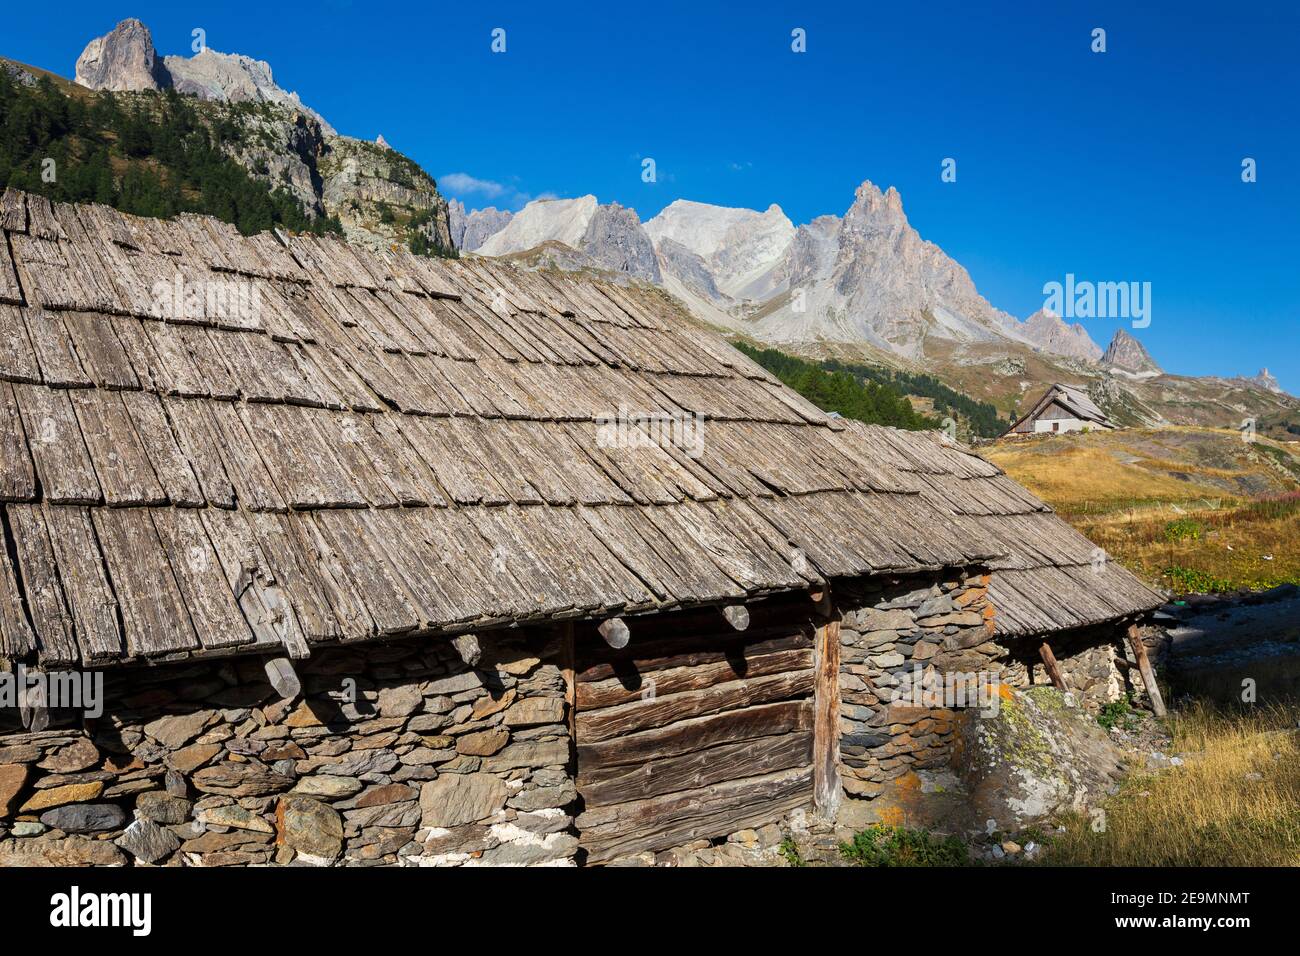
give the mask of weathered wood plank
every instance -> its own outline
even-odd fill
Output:
[[[749,654],[722,661],[653,671],[643,674],[637,671],[600,681],[580,682],[577,686],[577,699],[580,708],[585,711],[710,687],[727,682],[813,668],[813,651],[809,649],[793,649],[766,654]]]
[[[322,413],[314,423],[325,443],[337,459],[348,478],[371,508],[395,508],[399,503],[365,448],[363,436],[364,431],[373,432],[361,416],[341,412],[337,413]]]
[[[1141,633],[1140,628],[1136,625],[1130,625],[1127,630],[1127,637],[1134,653],[1143,682],[1152,705],[1153,712],[1159,717],[1164,717],[1167,712]]]
[[[659,728],[594,743],[578,737],[577,749],[579,769],[595,770],[605,767],[633,764],[724,744],[811,730],[813,723],[812,701],[798,700],[761,705],[682,721]]]
[[[580,682],[594,682],[622,676],[681,667],[691,667],[798,648],[811,649],[813,645],[811,633],[792,632],[788,626],[779,626],[768,629],[751,630],[741,636],[734,633],[704,634],[691,633],[689,637],[637,642],[618,654],[605,650],[603,642],[598,649],[590,638],[579,640],[576,679]],[[650,618],[634,618],[633,623],[639,626]],[[578,625],[580,632],[589,625]]]
[[[189,614],[148,509],[138,508],[92,508],[92,517],[102,548],[112,585],[119,599],[122,616],[126,626],[126,644],[129,656],[152,656],[169,652],[194,650],[200,647]]]
[[[248,525],[267,564],[263,569],[273,583],[281,588],[291,599],[294,612],[309,641],[337,640],[345,634],[371,626],[368,618],[365,625],[349,622],[342,626],[338,621],[317,568],[302,551],[296,537],[288,527],[291,517],[266,514],[247,514]]]
[[[332,545],[325,537],[309,514],[295,514],[281,518],[282,525],[291,536],[294,550],[303,566],[313,569],[320,584],[321,592],[329,603],[338,626],[340,639],[355,640],[374,636],[380,629]],[[254,527],[264,525],[254,515]]]
[[[69,388],[85,388],[93,384],[76,355],[69,335],[60,314],[36,309],[23,309],[23,315],[42,375],[43,381],[48,385]]]
[[[119,393],[95,389],[83,389],[70,392],[84,439],[107,503],[120,506],[162,505],[167,499],[136,433]]]
[[[39,383],[41,379],[40,369],[21,310],[16,306],[0,304],[0,379],[23,383]]]
[[[112,324],[106,317],[92,313],[66,312],[63,317],[76,349],[76,353],[83,367],[97,386],[109,389],[136,389],[140,387],[140,381],[125,350],[113,329]]]
[[[203,411],[210,413],[210,422],[214,427],[225,472],[235,486],[237,500],[245,507],[255,511],[286,511],[288,506],[235,408],[225,403],[210,403]]]
[[[118,604],[107,577],[98,539],[87,509],[79,507],[46,506],[45,513],[66,599],[72,613],[79,648],[85,664],[119,659],[124,647],[118,621]]]
[[[580,764],[577,785],[587,809],[705,787],[726,781],[758,776],[796,767],[808,767],[812,756],[813,733],[806,731],[721,745],[686,754],[652,760],[636,765],[626,765],[587,770]]]
[[[576,820],[581,846],[586,849],[588,862],[596,863],[647,850],[658,850],[681,845],[697,839],[717,837],[745,828],[776,821],[786,812],[808,804],[811,799],[811,768],[802,767],[760,777],[729,781],[704,788],[601,807],[582,813]]]
[[[811,669],[722,684],[704,690],[692,691],[610,707],[587,713],[578,712],[577,724],[580,740],[598,741],[675,722],[683,719],[806,695],[812,692],[814,673]]]
[[[25,198],[25,194],[12,187],[6,187],[0,198],[0,230],[12,232],[25,232],[27,228],[27,216]]]
[[[212,394],[203,373],[197,369],[176,326],[151,321],[144,323],[145,337],[158,359],[152,370],[152,375],[159,388],[167,394],[185,397],[208,397]]]
[[[299,527],[312,526],[315,530],[327,565],[333,574],[336,568],[341,572],[335,578],[349,580],[373,619],[381,636],[408,633],[428,623],[433,609],[422,609],[400,581],[399,576],[379,547],[366,532],[362,516],[355,512],[340,510],[323,510],[304,517]]]
[[[10,660],[21,660],[26,658],[35,650],[36,642],[24,612],[18,582],[18,570],[11,564],[7,540],[0,540],[5,546],[0,549],[0,655]],[[0,532],[0,539],[6,537]]]
[[[179,446],[160,400],[155,394],[144,392],[122,392],[121,396],[148,460],[169,502],[184,507],[201,507],[205,502],[203,492],[189,462]]]
[[[401,504],[407,506],[429,505],[446,506],[447,502],[438,492],[437,485],[432,473],[396,426],[391,414],[357,416],[355,420],[355,434],[362,448],[376,471],[387,484],[394,498]]]
[[[309,652],[306,638],[293,607],[251,530],[243,512],[205,509],[199,513],[218,558],[228,586],[238,603],[259,647],[278,650],[287,649],[292,657],[306,657]],[[310,600],[313,595],[304,595],[302,600]]]
[[[205,402],[180,399],[164,399],[163,406],[180,448],[199,483],[207,503],[223,508],[232,508],[236,500],[234,487],[224,465],[218,429]]]
[[[842,786],[839,772],[840,708],[840,620],[832,620],[817,629],[816,668],[814,695],[814,712],[815,716],[813,761],[814,779],[814,806],[822,820],[833,822],[842,797]]]
[[[66,606],[58,569],[42,509],[39,505],[9,505],[7,510],[30,615],[35,632],[39,662],[44,666],[72,665],[79,662],[80,656],[73,636],[72,617]]]
[[[1039,653],[1047,673],[1054,687],[1064,693],[1069,691],[1069,687],[1056,659],[1050,644],[1044,640],[1039,649]]]
[[[12,387],[6,382],[0,381],[0,501],[33,501],[36,497],[36,484],[34,468],[26,439],[19,409]]]
[[[96,504],[102,499],[100,487],[67,392],[29,385],[14,385],[14,392],[21,410],[28,443],[46,501],[57,503]]]
[[[256,640],[228,583],[220,560],[210,541],[204,524],[198,511],[160,507],[152,512],[154,523],[190,614],[197,635],[204,649],[221,649],[251,643]]]
[[[239,407],[240,415],[260,454],[278,480],[290,506],[299,509],[320,508],[365,507],[367,502],[313,425],[314,412],[292,406],[247,404]]]

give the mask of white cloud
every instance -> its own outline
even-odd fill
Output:
[[[469,174],[461,172],[454,172],[439,177],[439,185],[450,191],[459,194],[469,193],[481,195],[487,198],[497,198],[511,191],[507,186],[493,181],[480,179]]]
[[[454,195],[465,200],[468,208],[475,208],[478,199],[513,211],[517,211],[534,199],[549,199],[558,198],[555,193],[547,192],[534,196],[510,183],[503,183],[479,178],[465,172],[453,172],[438,177],[437,181],[440,189],[445,194]]]

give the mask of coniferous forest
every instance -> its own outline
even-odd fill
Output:
[[[337,219],[312,218],[282,189],[271,190],[223,152],[219,144],[243,136],[239,124],[228,118],[204,120],[189,100],[173,92],[120,99],[112,94],[66,95],[45,76],[32,86],[21,85],[4,69],[0,69],[0,187],[11,186],[61,201],[102,203],[135,215],[164,217],[186,212],[214,215],[249,234],[279,226],[295,231],[342,233]]]
[[[962,430],[979,437],[994,437],[1006,429],[993,405],[978,402],[944,385],[932,377],[865,365],[844,363],[834,360],[810,361],[771,348],[757,348],[741,341],[733,344],[789,386],[824,410],[838,413],[847,418],[912,430],[934,429],[941,427],[941,420],[916,412],[905,394],[910,393],[932,398],[937,411],[950,415],[960,423]]]

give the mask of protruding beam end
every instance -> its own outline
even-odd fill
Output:
[[[630,640],[630,630],[622,618],[612,618],[602,622],[598,627],[598,631],[609,646],[615,649],[621,649],[627,646]]]
[[[289,658],[285,657],[268,658],[265,664],[265,671],[272,686],[282,699],[291,700],[301,695],[301,683]]]
[[[743,605],[729,605],[722,608],[722,614],[729,624],[737,631],[743,631],[747,629],[750,623],[750,614],[748,608]]]

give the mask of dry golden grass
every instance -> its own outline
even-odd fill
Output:
[[[1225,492],[1223,488],[1271,488],[1278,493],[1296,485],[1275,467],[1277,455],[1293,460],[1281,446],[1264,442],[1247,447],[1235,433],[1206,429],[1176,428],[1065,435],[999,443],[981,450],[983,454],[1057,510],[1060,515],[1146,581],[1180,592],[1261,589],[1300,580],[1300,501],[1265,503]]]
[[[1125,507],[1138,507],[1150,503],[1185,502],[1223,496],[1223,492],[1207,485],[1195,484],[1164,473],[1164,469],[1153,470],[1122,461],[1108,450],[1082,445],[1059,445],[1046,454],[1042,446],[1027,442],[1022,445],[999,445],[980,450],[992,461],[1063,515],[1099,513]]]
[[[1065,516],[1082,532],[1115,559],[1146,580],[1182,593],[1226,591],[1244,588],[1259,590],[1290,582],[1300,583],[1300,501],[1295,508],[1265,508],[1258,502],[1233,502],[1217,509],[1175,511],[1169,507],[1139,509],[1095,517]]]
[[[1227,715],[1200,705],[1173,718],[1174,751],[1187,754],[1184,765],[1159,772],[1132,776],[1104,806],[1104,826],[1094,830],[1094,820],[1076,816],[1064,821],[1065,831],[1051,838],[1044,862],[1051,864],[1105,866],[1300,866],[1300,735],[1296,729],[1295,707]]]

